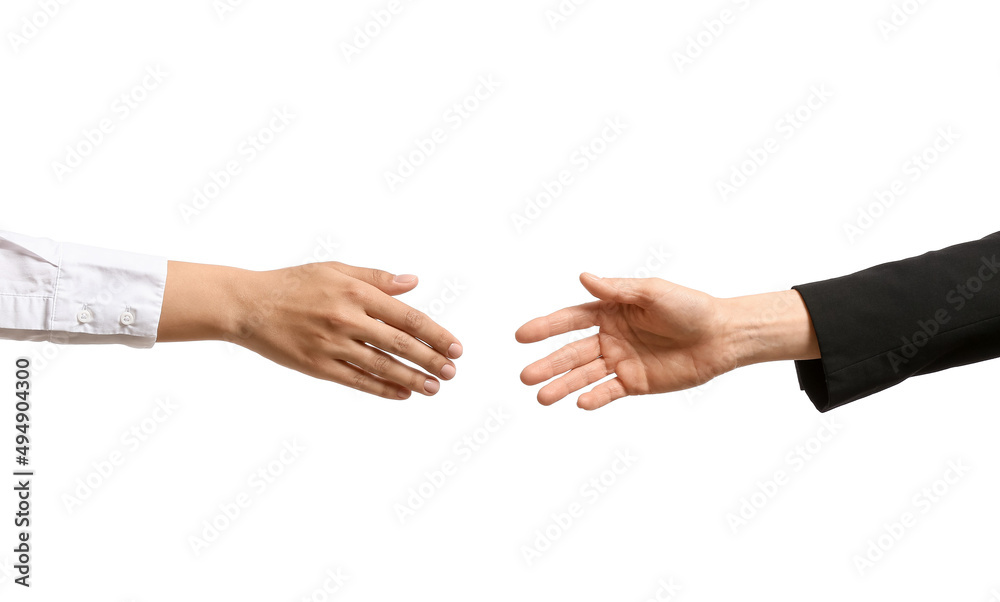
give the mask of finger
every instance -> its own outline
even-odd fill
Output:
[[[392,326],[372,319],[362,334],[366,342],[386,352],[403,358],[416,364],[432,375],[439,375],[447,381],[455,376],[455,367],[453,362],[417,338]]]
[[[578,400],[578,407],[587,410],[595,410],[617,399],[628,396],[628,394],[621,380],[617,377],[606,382],[600,384],[590,391],[581,395]]]
[[[410,391],[394,383],[389,382],[342,360],[334,360],[324,372],[322,378],[380,397],[397,400],[406,398],[410,396]]]
[[[542,388],[539,392],[537,398],[542,405],[549,405],[582,388],[603,379],[610,373],[604,358],[598,358],[583,366],[576,368]]]
[[[457,358],[461,356],[463,349],[455,336],[432,320],[429,316],[391,297],[376,297],[365,307],[368,315],[412,336],[419,339],[431,347],[444,357]],[[394,350],[385,349],[395,354]]]
[[[417,276],[410,274],[397,275],[378,269],[352,266],[338,262],[329,262],[332,267],[345,274],[374,286],[383,292],[390,295],[398,295],[409,291],[416,287],[418,280]]]
[[[356,349],[347,358],[351,363],[370,373],[389,381],[399,384],[408,389],[428,396],[436,393],[440,388],[440,382],[404,364],[382,351],[358,342]]]
[[[571,343],[526,367],[522,372],[520,376],[522,382],[527,385],[536,385],[553,377],[584,365],[600,356],[600,346],[596,334],[581,340]]]
[[[600,278],[586,272],[580,275],[580,280],[584,287],[593,295],[599,299],[644,307],[652,304],[654,291],[652,286],[655,279],[623,278]]]
[[[592,302],[559,310],[549,315],[533,319],[520,327],[515,334],[516,341],[523,343],[532,343],[544,340],[550,337],[576,330],[586,329],[596,325],[599,315],[599,302]]]

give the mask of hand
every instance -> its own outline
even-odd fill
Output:
[[[334,262],[312,264],[265,272],[258,272],[170,261],[158,336],[159,341],[219,339],[239,344],[277,363],[304,373],[386,398],[406,399],[412,391],[433,396],[440,388],[439,378],[449,381],[457,373],[453,360],[462,355],[462,346],[455,337],[424,314],[393,298],[416,287],[417,276],[396,276],[380,270],[360,268]],[[429,375],[405,364],[392,355],[411,361],[425,370]]]
[[[568,308],[528,322],[514,334],[519,342],[530,343],[575,330],[599,326],[599,333],[568,345],[523,369],[520,380],[530,386],[561,376],[538,391],[538,402],[549,405],[612,374],[616,375],[579,396],[578,406],[592,411],[624,396],[677,391],[697,386],[739,366],[762,361],[818,357],[818,346],[804,305],[796,290],[723,300],[661,279],[603,279],[584,273],[580,281],[599,301]]]

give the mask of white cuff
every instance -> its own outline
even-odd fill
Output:
[[[0,337],[82,344],[117,343],[146,349],[155,343],[166,280],[167,262],[165,258],[69,243],[62,243],[0,231],[0,240],[9,242],[0,249],[0,270],[5,278],[0,295]]]

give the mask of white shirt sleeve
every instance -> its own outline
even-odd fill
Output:
[[[80,344],[116,343],[147,349],[155,343],[167,273],[167,259],[158,257],[36,238],[0,230],[0,338],[20,340]]]

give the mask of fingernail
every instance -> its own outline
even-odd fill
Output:
[[[448,351],[449,355],[452,359],[456,359],[460,357],[463,352],[463,346],[457,343],[450,344]]]
[[[400,399],[404,399],[408,397],[410,393],[411,392],[405,389],[398,389],[397,394]]]
[[[394,278],[394,282],[398,284],[408,284],[414,282],[417,278],[417,276],[410,274],[404,274],[400,275],[396,275]]]
[[[450,364],[445,364],[447,365],[443,366],[440,372],[441,376],[446,379],[451,379],[456,375],[456,370],[454,366]]]
[[[427,393],[432,395],[438,392],[440,385],[437,381],[431,379],[427,379],[424,384],[424,388]]]

